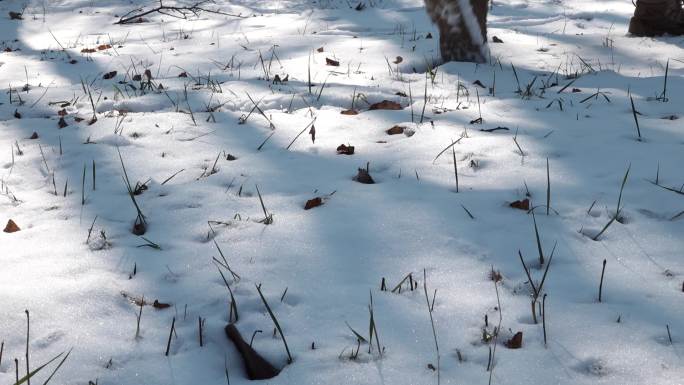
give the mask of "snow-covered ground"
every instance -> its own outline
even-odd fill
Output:
[[[684,380],[684,194],[684,37],[634,38],[625,33],[634,6],[628,1],[496,0],[489,17],[489,41],[495,36],[489,64],[451,63],[433,68],[439,55],[438,36],[419,0],[375,0],[358,12],[354,1],[219,1],[215,7],[245,18],[203,13],[186,21],[152,13],[143,24],[115,25],[120,16],[144,2],[120,0],[0,1],[0,223],[12,219],[22,231],[0,234],[0,383],[15,383],[15,357],[22,377],[26,372],[26,312],[30,311],[30,368],[34,369],[61,352],[74,349],[50,383],[66,384],[225,384],[248,384],[240,357],[223,330],[229,320],[230,296],[213,258],[230,267],[240,279],[221,266],[237,303],[239,330],[254,348],[283,371],[270,384],[434,384],[450,384],[487,384],[531,384],[681,384]],[[541,316],[535,325],[530,305],[532,290],[517,251],[521,252],[537,289],[548,266],[539,301],[545,293],[546,345]],[[137,212],[124,183],[122,159],[131,185],[145,184],[135,199],[148,223],[143,237],[131,234]],[[256,288],[258,284],[282,328],[293,359],[291,363]],[[545,261],[541,266],[532,213],[509,206],[528,197],[533,208]],[[360,346],[350,327],[368,339],[371,297],[378,338]],[[369,105],[386,100],[399,103],[402,110],[369,110]],[[367,165],[375,184],[359,184],[353,177]],[[431,303],[440,358],[438,363],[424,284]],[[55,361],[31,379],[42,384],[59,362]],[[521,330],[523,347],[511,350],[506,343]],[[391,291],[410,272],[414,287]],[[320,196],[324,205],[304,211],[306,201]],[[339,144],[355,146],[354,155],[337,155]],[[203,347],[199,346],[198,316],[203,319]],[[24,20],[9,20],[8,11],[22,12]],[[404,127],[404,134],[386,134],[395,124]],[[165,356],[173,317],[176,331]],[[597,298],[605,259],[602,301]],[[151,305],[155,300],[172,306],[161,310]],[[145,300],[136,336],[140,298]],[[358,115],[340,114],[353,107]]]

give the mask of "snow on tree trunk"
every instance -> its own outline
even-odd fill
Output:
[[[487,55],[487,40],[486,23],[488,0],[425,0],[426,10],[433,21],[437,24],[440,34],[440,47],[441,55],[444,61],[456,61],[485,62]]]

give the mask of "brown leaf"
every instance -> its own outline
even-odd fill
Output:
[[[68,114],[66,110],[67,109],[63,109],[57,112],[58,116],[63,117],[67,115]]]
[[[373,179],[370,175],[368,170],[367,169],[359,168],[358,171],[357,176],[353,179],[360,183],[365,184],[373,184],[375,183]]]
[[[522,210],[528,211],[530,208],[530,202],[527,198],[523,200],[518,200],[513,202],[509,205],[510,207]]]
[[[403,134],[405,129],[405,127],[404,127],[396,125],[390,128],[391,129],[386,130],[386,133],[389,135],[394,135]]]
[[[165,309],[170,307],[171,305],[167,303],[162,303],[155,299],[152,306],[157,309]]]
[[[428,39],[432,39],[433,37],[431,33],[428,33],[425,38]]]
[[[72,59],[68,62],[71,64],[76,64],[79,62],[75,59]]]
[[[76,117],[73,119],[77,122],[80,122],[84,120],[84,118],[80,117]]]
[[[401,64],[399,63],[403,62],[403,58],[401,56],[397,56],[395,60],[392,62],[395,64]]]
[[[59,121],[58,122],[58,126],[60,129],[64,128],[68,126],[68,124],[65,120],[64,117],[60,117]]]
[[[316,132],[315,127],[316,126],[312,125],[310,130],[309,133],[311,135],[312,143],[315,143],[315,138]]]
[[[409,96],[405,93],[401,91],[399,91],[395,93],[395,95],[403,97],[407,97]]]
[[[18,112],[19,111],[15,109],[14,116],[17,119],[21,119],[22,117],[22,115]]]
[[[81,53],[92,53],[96,52],[96,49],[90,48],[85,48],[81,50]]]
[[[4,52],[12,52],[12,49],[10,47],[6,47],[4,50]]]
[[[141,81],[142,79],[142,75],[138,74],[135,74],[132,78],[133,81]]]
[[[180,78],[187,78],[188,76],[187,72],[182,72],[177,76]]]
[[[112,48],[112,46],[108,44],[102,44],[97,47],[97,50],[101,50],[99,51],[106,50]]]
[[[486,86],[479,80],[475,80],[473,83],[473,84],[478,86],[482,88],[486,88]]]
[[[503,43],[503,40],[502,40],[496,36],[493,36],[492,39],[493,42],[496,43]]]
[[[117,71],[112,71],[105,74],[104,73],[103,79],[107,80],[110,79],[114,78],[117,74]]]
[[[402,108],[400,104],[396,102],[387,100],[383,100],[383,101],[376,103],[372,104],[369,108],[369,110],[401,110]]]
[[[28,138],[31,139],[38,139],[39,137],[37,133],[38,132],[33,132],[33,134]]]
[[[324,47],[319,47],[317,50],[317,52],[321,53],[324,52]]]
[[[345,110],[341,111],[341,114],[344,115],[358,115],[358,111],[351,109],[347,110]]]
[[[522,347],[523,333],[519,331],[509,340],[504,345],[510,349],[518,349]]]
[[[340,64],[340,62],[336,60],[331,59],[326,57],[326,65],[333,66],[339,66]]]
[[[343,144],[341,144],[341,145],[337,147],[337,154],[342,155],[353,155],[354,153],[354,146],[347,146]]]
[[[21,230],[15,222],[11,219],[10,219],[7,224],[3,231],[6,233],[12,233],[17,232]]]
[[[23,20],[22,14],[17,12],[10,11],[9,14],[10,19],[13,20]]]
[[[316,197],[307,201],[304,208],[305,210],[309,210],[315,207],[321,206],[323,203],[322,199],[320,197]]]
[[[146,69],[144,73],[148,80],[151,80],[152,79],[152,75],[150,70],[148,69]]]

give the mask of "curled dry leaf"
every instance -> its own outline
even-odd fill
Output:
[[[96,52],[96,49],[92,48],[83,48],[81,51],[81,53],[92,53]]]
[[[354,146],[349,146],[342,144],[341,145],[337,147],[337,154],[342,155],[353,155],[354,153]]]
[[[353,179],[360,183],[365,184],[375,184],[375,182],[371,176],[370,175],[368,170],[367,169],[359,168],[358,171],[357,176]]]
[[[509,204],[510,207],[522,210],[528,211],[530,208],[530,202],[527,198],[523,200],[518,200],[513,202]]]
[[[38,136],[37,132],[33,132],[31,136],[30,135],[29,139],[37,139],[39,138],[39,134]]]
[[[170,307],[171,305],[167,303],[165,303],[159,302],[156,298],[152,305],[155,309],[165,309]]]
[[[188,76],[187,72],[182,72],[176,77],[183,78],[187,78]]]
[[[64,117],[60,117],[59,121],[58,122],[58,126],[60,129],[68,126],[68,124],[65,120]]]
[[[386,133],[389,135],[394,135],[403,134],[405,130],[405,127],[404,127],[396,125],[386,130]]]
[[[17,112],[19,111],[15,109],[14,115],[13,116],[17,119],[21,119],[22,117],[21,113]]]
[[[353,109],[348,109],[350,110],[345,110],[341,111],[341,114],[344,115],[357,115],[358,113],[359,112]]]
[[[305,210],[309,210],[315,207],[317,207],[323,205],[323,201],[322,198],[318,197],[317,197],[307,201],[304,208]]]
[[[496,36],[493,36],[492,39],[493,42],[496,43],[503,43],[503,40]]]
[[[317,52],[321,53],[324,52],[324,47],[319,47],[317,50]]]
[[[114,78],[117,74],[117,71],[112,71],[103,75],[103,79],[107,80],[110,79]]]
[[[519,331],[509,340],[504,345],[510,349],[518,349],[522,347],[523,335],[524,334],[520,331]]]
[[[401,56],[397,56],[395,60],[392,62],[395,64],[401,64],[399,63],[403,62],[403,58]]]
[[[132,78],[133,81],[141,81],[142,79],[142,75],[138,74],[135,74]]]
[[[10,11],[9,14],[9,18],[12,20],[23,20],[22,14],[17,12]]]
[[[473,84],[486,89],[487,87],[479,80],[475,80],[473,83]]]
[[[369,110],[401,110],[402,108],[400,104],[396,102],[387,100],[383,100],[383,101],[370,105]]]
[[[6,233],[12,233],[17,232],[21,230],[15,222],[11,219],[10,219],[6,225],[6,226],[3,231]]]
[[[336,60],[332,59],[326,57],[326,65],[333,66],[339,66],[340,64],[340,62]]]
[[[108,44],[102,44],[97,47],[97,50],[101,50],[99,51],[106,50],[112,48],[112,46]]]

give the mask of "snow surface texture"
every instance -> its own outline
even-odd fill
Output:
[[[492,44],[489,64],[450,63],[436,68],[432,79],[423,72],[439,53],[436,31],[418,0],[376,0],[357,12],[342,1],[232,1],[218,4],[225,11],[250,16],[243,19],[204,13],[187,21],[151,14],[145,23],[120,26],[112,23],[137,4],[112,0],[0,1],[0,159],[2,186],[0,221],[14,220],[22,231],[0,234],[0,341],[4,341],[0,383],[14,383],[14,357],[25,372],[25,308],[31,313],[30,353],[31,369],[73,346],[71,355],[50,383],[58,384],[225,384],[248,384],[239,356],[222,331],[228,321],[229,294],[211,257],[220,259],[215,240],[240,280],[236,282],[224,268],[239,309],[238,327],[247,340],[257,330],[252,346],[283,371],[269,384],[437,384],[435,345],[423,288],[423,268],[426,273],[438,341],[441,384],[487,384],[490,349],[495,346],[493,384],[680,384],[684,376],[684,262],[684,196],[676,192],[684,182],[684,49],[684,37],[650,39],[625,36],[632,7],[629,1],[544,1],[496,0],[489,17],[490,34],[504,41]],[[529,282],[517,255],[520,250],[537,285],[546,266],[539,266],[532,214],[508,206],[529,192],[547,264],[556,243],[546,282],[546,347],[541,324],[532,323]],[[150,182],[136,199],[149,224],[144,237],[162,247],[160,251],[130,232],[137,213],[125,188],[119,150],[132,184]],[[355,360],[349,358],[358,343],[345,322],[368,339],[370,292],[383,357],[363,343]],[[291,365],[255,287],[259,283],[283,330],[294,360]],[[411,271],[417,284],[412,292],[405,283],[400,294],[379,290],[383,276],[390,290]],[[139,336],[135,339],[138,307],[131,299],[172,304],[167,310],[143,306]],[[596,241],[591,239],[614,217],[624,173],[631,164],[618,217]],[[368,110],[368,105],[385,99],[401,103],[402,110]],[[352,177],[369,162],[374,185],[356,183]],[[145,89],[131,78],[149,68],[154,89]],[[460,190],[456,192],[452,151],[435,156],[454,140]],[[487,314],[489,335],[502,319],[497,341],[482,341]],[[522,330],[522,348],[509,350],[504,342]],[[355,155],[337,155],[335,149],[342,143],[355,146]],[[307,130],[285,149],[315,116],[315,144]],[[168,357],[164,354],[173,316],[176,330]],[[256,185],[274,222],[266,226]],[[490,270],[499,271],[500,312]],[[546,216],[547,160],[549,164],[551,208]],[[306,200],[323,197],[324,205],[304,211]],[[601,304],[598,291],[603,259],[607,260]],[[388,136],[385,131],[395,125],[406,126],[405,134]],[[634,99],[642,140],[638,140],[630,99]],[[8,13],[26,6],[22,20],[9,20]],[[198,317],[204,318],[203,347],[199,346]],[[42,384],[55,363],[33,378]],[[359,115],[340,115],[353,104]],[[254,112],[248,93],[264,113]],[[662,95],[668,58],[666,100]],[[340,62],[340,66],[326,65],[326,57]],[[275,75],[289,80],[273,85]],[[60,110],[67,126],[59,128]],[[88,244],[88,231],[97,216]]]

